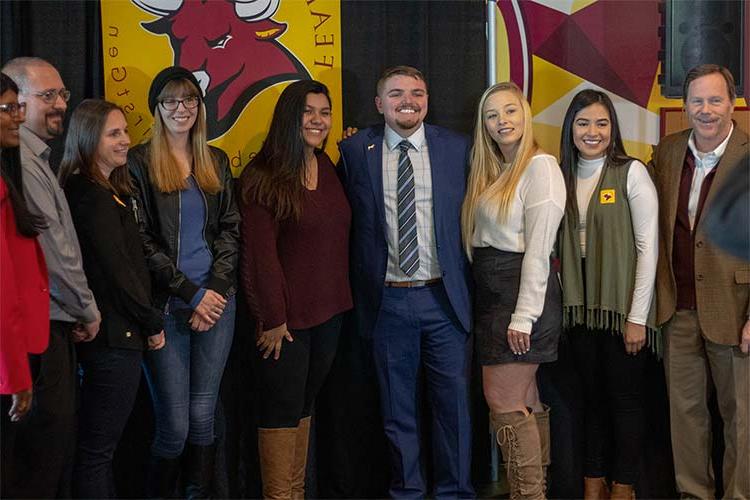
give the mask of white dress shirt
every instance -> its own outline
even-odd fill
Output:
[[[734,127],[732,123],[729,133],[725,139],[717,148],[710,152],[706,153],[698,151],[694,141],[694,132],[691,132],[688,142],[688,146],[693,154],[695,161],[695,167],[689,196],[688,211],[691,229],[693,230],[699,201],[701,189],[704,179],[716,166],[725,152],[728,142],[732,134]]]
[[[418,281],[439,278],[442,274],[437,255],[433,213],[433,198],[431,167],[423,123],[419,129],[407,138],[413,147],[408,152],[414,173],[417,233],[420,265],[412,277],[407,275],[399,268],[398,235],[397,183],[398,176],[399,144],[404,139],[386,124],[385,127],[382,164],[383,168],[383,185],[385,216],[387,228],[388,258],[385,281]]]

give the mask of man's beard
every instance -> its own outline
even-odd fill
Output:
[[[420,124],[420,119],[416,115],[414,118],[402,119],[397,119],[396,121],[397,125],[403,129],[408,130],[415,128]]]
[[[46,114],[47,122],[46,130],[48,134],[52,137],[57,137],[63,135],[64,131],[64,112],[52,112]],[[50,125],[49,118],[57,117],[55,116],[59,116],[60,120],[59,125]]]

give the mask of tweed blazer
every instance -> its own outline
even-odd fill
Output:
[[[712,342],[725,345],[738,345],[742,328],[750,315],[750,263],[730,255],[719,248],[707,238],[706,214],[716,200],[717,194],[730,178],[735,169],[750,168],[747,162],[748,136],[735,125],[724,154],[719,161],[712,185],[705,201],[701,216],[694,230],[694,255],[696,300],[698,317],[703,336]],[[671,319],[676,309],[676,287],[672,259],[674,230],[676,219],[680,179],[687,151],[690,133],[690,129],[664,137],[655,148],[650,166],[659,199],[659,252],[656,281],[657,307],[657,324],[662,325]]]

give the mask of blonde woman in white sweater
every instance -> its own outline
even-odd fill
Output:
[[[465,247],[471,261],[475,282],[474,328],[478,357],[482,365],[483,391],[490,410],[490,419],[505,460],[512,498],[544,498],[544,468],[549,462],[549,414],[539,400],[535,375],[539,364],[556,360],[562,319],[560,286],[550,267],[550,256],[564,211],[566,199],[564,180],[555,158],[541,151],[534,140],[530,107],[519,88],[514,83],[500,83],[487,89],[479,102],[467,191],[462,211],[462,230]]]

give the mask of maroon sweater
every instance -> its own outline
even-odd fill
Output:
[[[681,310],[693,310],[697,309],[695,279],[702,280],[701,274],[696,277],[694,257],[695,233],[690,227],[688,207],[690,192],[695,170],[695,160],[692,152],[689,148],[685,157],[680,181],[677,211],[673,237],[673,249],[672,262],[676,285],[676,309]],[[694,227],[698,225],[706,198],[713,182],[714,177],[719,165],[706,175],[701,185],[701,189],[694,223]]]
[[[281,222],[276,221],[271,210],[255,203],[241,203],[242,220],[241,283],[253,315],[260,322],[259,329],[267,330],[286,323],[288,329],[305,329],[321,324],[335,315],[352,308],[352,300],[348,276],[349,260],[348,250],[351,210],[330,158],[324,153],[319,153],[318,158],[318,185],[315,191],[306,191],[300,219],[290,218]]]

